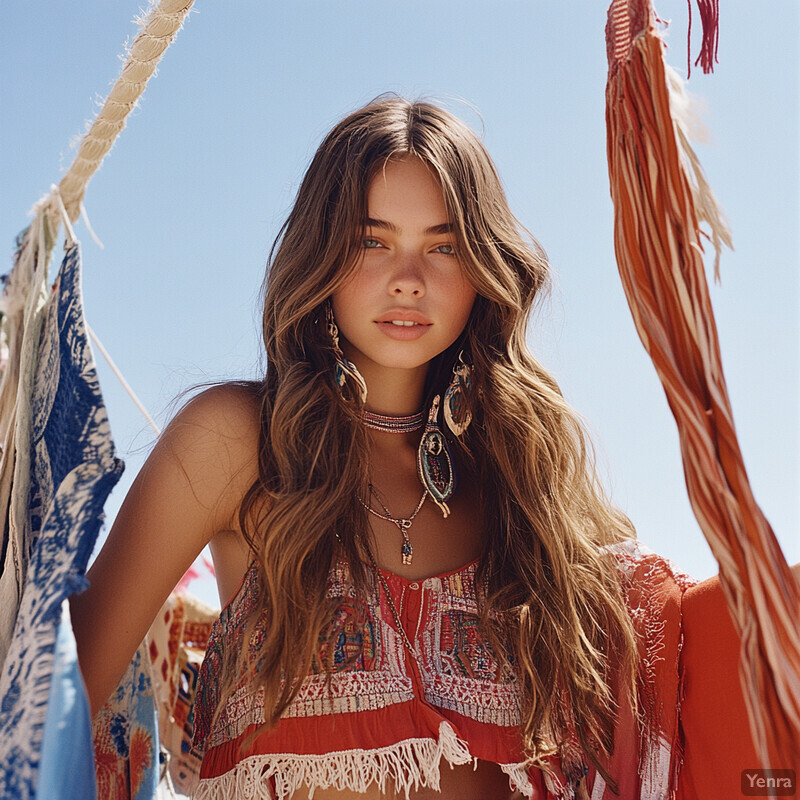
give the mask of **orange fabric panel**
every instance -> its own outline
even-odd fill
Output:
[[[741,770],[761,767],[753,743],[739,673],[741,639],[735,631],[718,576],[716,576],[686,590],[682,603],[684,639],[681,660],[684,695],[681,706],[681,725],[684,744],[684,763],[679,776],[677,800],[728,800],[741,797]],[[776,763],[775,768],[790,768],[794,765]]]

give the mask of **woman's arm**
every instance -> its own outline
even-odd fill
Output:
[[[257,452],[260,409],[252,391],[239,386],[219,386],[206,391],[189,403],[163,433],[127,495],[102,550],[88,573],[89,589],[69,599],[80,664],[89,697],[92,715],[100,708],[117,685],[163,602],[199,553],[218,531],[238,529],[238,510],[243,495],[257,476]]]

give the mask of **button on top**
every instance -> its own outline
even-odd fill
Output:
[[[409,589],[414,590],[420,589],[419,588],[419,583],[417,582],[413,582],[409,584]]]

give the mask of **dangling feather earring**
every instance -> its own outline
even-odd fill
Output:
[[[427,423],[418,450],[417,457],[418,475],[423,485],[441,510],[445,518],[451,513],[446,501],[452,496],[455,486],[455,478],[452,460],[445,437],[438,423],[440,395],[435,395],[430,409]]]
[[[467,403],[467,393],[472,389],[471,368],[463,360],[463,350],[459,355],[458,361],[453,370],[454,375],[445,393],[443,401],[443,411],[446,424],[456,437],[461,436],[469,426],[472,416]]]
[[[327,328],[331,340],[334,353],[334,376],[336,384],[341,390],[344,385],[348,376],[355,381],[360,391],[362,403],[366,403],[367,395],[367,387],[364,379],[353,362],[345,356],[339,345],[339,334],[333,313],[332,305],[329,300],[325,305]]]

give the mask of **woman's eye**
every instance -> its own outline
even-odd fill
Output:
[[[371,238],[365,238],[363,241],[363,247],[366,249],[373,249],[381,247],[381,243],[376,240]]]
[[[435,251],[448,255],[455,255],[455,250],[453,244],[444,244],[437,247]]]

